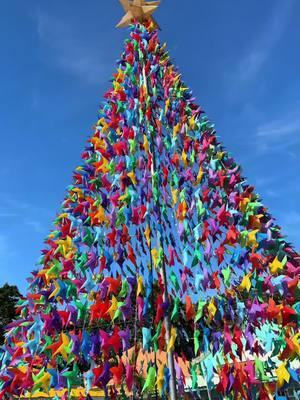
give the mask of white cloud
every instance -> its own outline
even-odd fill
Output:
[[[257,37],[253,44],[248,48],[247,52],[238,64],[237,68],[232,76],[232,80],[239,84],[249,83],[256,78],[269,58],[275,46],[282,36],[288,23],[296,0],[286,0],[282,1],[278,1],[274,8],[269,20],[266,23],[263,30]]]
[[[50,61],[66,72],[76,77],[89,84],[100,84],[103,80],[103,76],[107,75],[106,71],[108,70],[102,56],[99,42],[96,43],[84,40],[83,36],[80,36],[77,27],[72,25],[71,21],[62,20],[56,17],[48,15],[39,9],[36,16],[37,28],[38,36],[42,43],[50,49],[51,60]]]
[[[277,198],[279,197],[279,193],[274,190],[270,189],[267,189],[265,193],[266,193],[266,195],[272,198]]]
[[[279,216],[278,220],[279,224],[283,227],[283,233],[287,236],[287,240],[294,241],[292,240],[297,241],[298,244],[299,242],[299,238],[300,228],[299,230],[300,222],[300,212],[296,211],[292,211],[288,212]]]
[[[264,187],[273,183],[276,181],[277,177],[275,176],[260,176],[256,179],[255,184],[257,186]]]
[[[6,238],[5,236],[0,234],[0,258],[2,258],[2,257],[5,253],[7,249],[7,245]]]
[[[5,192],[1,192],[3,193],[0,193],[0,205],[2,205],[2,209],[10,210],[9,212],[12,210],[27,210],[33,207],[32,206],[32,205],[22,200],[17,199],[9,193]]]
[[[230,72],[226,72],[224,75],[225,84],[227,88],[226,92],[229,99],[232,101],[240,100],[242,92],[246,89],[250,88],[261,72],[263,68],[270,58],[278,42],[281,38],[289,22],[296,0],[278,0],[276,4],[270,12],[270,17],[266,21],[262,30],[258,31],[252,44],[249,45],[245,44],[245,52],[236,63],[236,67],[233,69],[231,64],[230,68]],[[265,91],[265,83],[261,81],[254,87],[257,95]]]
[[[6,234],[0,233],[0,286],[5,283],[10,281],[11,276],[10,278],[8,271],[12,268],[13,262],[13,260],[16,254],[16,252],[14,248],[13,243],[10,243],[10,240],[8,235]]]
[[[300,224],[300,213],[295,211],[292,211],[284,215],[283,219],[284,223],[289,224],[297,225],[299,228]],[[299,229],[298,230],[299,232]]]
[[[259,153],[263,153],[271,151],[281,151],[288,148],[300,142],[300,122],[299,113],[289,113],[287,116],[258,126],[255,133],[256,138],[257,148]]]
[[[4,210],[2,210],[4,211],[0,210],[0,219],[3,218],[13,218],[18,216],[18,214],[17,213]]]
[[[9,221],[16,221],[24,227],[27,226],[32,230],[38,233],[45,233],[45,222],[47,219],[47,225],[50,215],[50,213],[48,209],[40,207],[12,197],[9,193],[2,193],[0,196],[0,223],[6,222],[7,220],[12,219]],[[4,239],[2,236],[2,244],[4,243]]]
[[[293,135],[300,136],[300,119],[294,119],[296,120],[288,119],[280,119],[282,120],[277,120],[258,127],[257,131],[256,136],[261,137],[269,138],[273,140],[277,140],[287,136]]]
[[[25,224],[34,230],[35,232],[40,233],[45,233],[45,229],[43,225],[40,221],[32,219],[26,219],[25,222]]]
[[[6,265],[4,263],[8,261],[8,258],[14,254],[14,252],[10,246],[9,244],[9,240],[8,236],[4,234],[0,234],[0,268],[2,265]]]
[[[5,279],[5,275],[4,273],[5,267],[4,263],[7,250],[7,243],[6,238],[5,236],[0,234],[0,285]]]

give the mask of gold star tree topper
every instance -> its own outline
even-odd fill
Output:
[[[160,1],[151,1],[151,2],[143,0],[119,0],[126,13],[122,19],[117,26],[120,28],[125,27],[131,24],[135,20],[144,21],[142,20],[150,19],[157,25],[155,21],[152,16],[153,12],[156,10],[160,3]]]

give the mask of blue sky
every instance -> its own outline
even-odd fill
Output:
[[[16,284],[24,291],[26,278],[34,267],[43,246],[43,239],[47,234],[65,193],[65,188],[71,181],[72,171],[79,164],[81,151],[97,117],[97,109],[109,85],[108,81],[115,69],[115,60],[119,57],[128,31],[113,28],[123,14],[117,0],[90,0],[86,2],[78,0],[26,1],[18,0],[2,1],[0,3],[0,44],[1,52],[0,75],[1,162],[0,173],[0,285],[6,282]],[[299,20],[300,4],[298,0],[207,1],[201,0],[164,0],[155,17],[163,29],[160,34],[161,41],[166,41],[172,58],[199,102],[216,125],[219,137],[241,165],[250,183],[254,184],[268,207],[296,248],[300,249],[300,238],[298,234],[300,223],[300,57],[299,52],[300,30]]]

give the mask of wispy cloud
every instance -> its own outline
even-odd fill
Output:
[[[13,218],[18,216],[18,214],[14,212],[4,210],[0,210],[0,219],[3,218]]]
[[[291,113],[284,118],[273,120],[275,121],[268,122],[257,127],[256,136],[258,152],[266,152],[270,150],[270,147],[272,147],[272,151],[281,151],[290,147],[295,144],[300,142],[300,122],[299,113]]]
[[[25,224],[34,230],[35,232],[40,233],[45,233],[45,228],[41,221],[33,219],[25,219]]]
[[[14,252],[9,244],[9,240],[8,236],[2,233],[0,233],[0,266],[7,262],[10,256],[11,256],[15,253]]]
[[[7,283],[15,284],[18,280],[11,279],[16,269],[11,267],[15,264],[15,258],[17,254],[16,247],[8,234],[1,232],[0,235],[0,285]]]
[[[265,192],[265,194],[269,197],[274,198],[278,198],[280,197],[278,192],[275,192],[277,191],[271,189],[267,189]]]
[[[1,280],[2,281],[4,282],[6,277],[4,273],[5,267],[4,269],[5,264],[4,266],[5,259],[7,259],[7,256],[6,256],[8,249],[7,243],[6,236],[0,234],[0,283],[2,284]]]
[[[242,83],[247,83],[253,80],[258,75],[269,58],[275,46],[282,36],[289,21],[296,0],[286,0],[284,1],[277,1],[269,20],[267,21],[263,30],[257,37],[257,38],[247,51],[247,52],[238,65],[235,74],[235,79]]]
[[[279,215],[278,221],[280,225],[282,225],[283,229],[283,233],[287,235],[287,240],[289,240],[299,243],[299,236],[300,216],[300,212],[293,210],[291,211],[281,215]]]
[[[7,220],[10,220],[10,224],[18,222],[19,226],[27,227],[32,231],[39,233],[45,233],[46,225],[45,221],[47,220],[47,224],[49,224],[50,215],[49,210],[24,201],[13,198],[9,193],[2,193],[0,196],[0,224],[7,223]],[[2,235],[2,247],[4,244],[4,238]],[[0,251],[1,249],[1,242],[0,244]]]
[[[269,16],[262,28],[254,30],[254,37],[252,43],[245,43],[244,50],[235,64],[235,67],[230,66],[224,70],[224,81],[226,97],[231,102],[241,102],[241,97],[245,101],[252,92],[255,87],[255,96],[257,97],[265,93],[266,86],[265,80],[258,79],[271,57],[278,43],[284,34],[289,22],[295,4],[298,0],[277,0],[274,6],[270,10]]]
[[[0,258],[2,258],[2,256],[6,253],[7,247],[6,237],[4,235],[0,234]]]
[[[63,20],[47,14],[40,9],[36,13],[37,31],[40,41],[51,50],[51,61],[66,72],[76,77],[89,84],[100,84],[103,80],[103,76],[107,75],[108,68],[103,59],[101,49],[98,42],[85,41],[83,37],[79,36],[78,29],[69,21]]]
[[[300,119],[296,120],[277,120],[258,127],[256,136],[261,137],[269,138],[272,140],[277,140],[290,135],[298,134],[300,139]]]
[[[264,187],[268,185],[272,184],[277,180],[277,176],[266,176],[268,177],[263,176],[258,176],[255,182],[255,185],[260,187]]]

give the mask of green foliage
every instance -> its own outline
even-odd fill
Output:
[[[0,288],[0,344],[3,344],[4,340],[4,334],[5,328],[16,316],[15,306],[19,299],[20,295],[18,288],[15,286],[10,286],[9,284],[5,284],[4,286]]]

